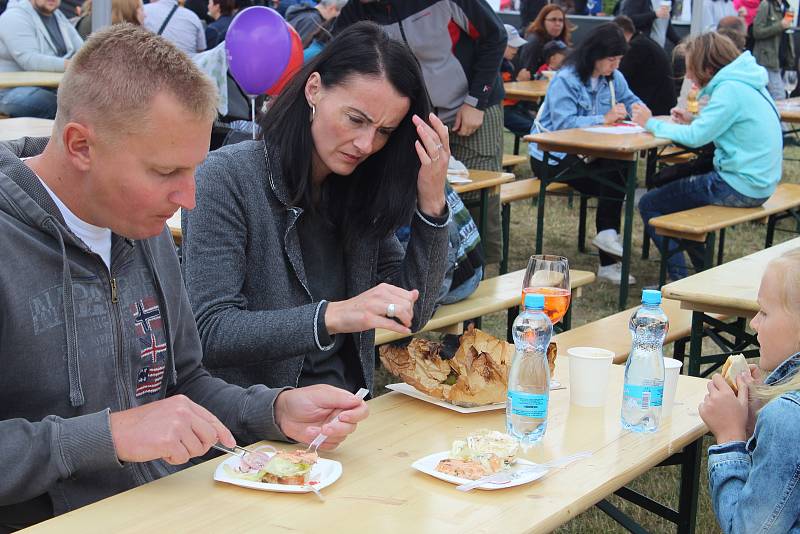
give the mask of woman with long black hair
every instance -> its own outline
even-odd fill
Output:
[[[374,328],[384,328],[407,334],[423,326],[432,313],[446,267],[448,239],[445,181],[449,155],[448,130],[430,111],[422,75],[413,56],[403,43],[391,40],[378,25],[362,21],[345,30],[299,72],[272,105],[262,121],[263,140],[245,142],[215,150],[198,170],[197,207],[183,217],[185,280],[204,348],[204,363],[213,374],[237,384],[264,384],[273,387],[326,383],[352,391],[362,386],[371,388],[374,368]],[[405,254],[393,232],[403,224],[411,224],[411,238]]]
[[[573,52],[551,82],[541,109],[531,133],[610,124],[625,119],[634,103],[641,103],[640,99],[630,91],[624,77],[618,70],[619,64],[628,47],[622,30],[613,23],[606,23],[593,29]],[[544,154],[534,142],[528,145],[534,175],[541,175],[545,164],[550,165],[550,176],[556,176],[578,165],[590,166],[592,176],[569,180],[569,185],[583,193],[599,197],[596,219],[597,234],[592,243],[599,249],[600,265],[597,277],[616,284],[621,283],[621,265],[617,259],[622,256],[622,247],[619,241],[622,204],[624,197],[624,191],[594,179],[601,175],[606,181],[623,186],[626,178],[619,172],[617,165],[601,158],[584,161],[579,156],[551,152],[548,162],[543,162]],[[630,275],[628,283],[635,284],[635,279]]]

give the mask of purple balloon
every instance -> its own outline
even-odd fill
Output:
[[[278,81],[288,64],[291,52],[291,37],[284,20],[275,10],[262,6],[253,6],[239,12],[229,26],[225,39],[228,64],[232,75],[246,93],[255,95],[263,93]]]

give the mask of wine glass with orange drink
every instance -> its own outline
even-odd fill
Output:
[[[540,294],[544,296],[544,311],[554,325],[558,323],[566,313],[570,304],[571,294],[569,274],[569,265],[566,257],[551,255],[534,255],[530,257],[523,281],[522,298],[523,303],[526,294]]]

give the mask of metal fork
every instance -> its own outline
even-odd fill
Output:
[[[239,457],[243,457],[244,455],[253,452],[245,448],[237,445],[232,448],[230,448],[220,443],[215,444],[211,447],[220,451],[232,454]]]
[[[498,472],[458,486],[455,489],[465,492],[469,491],[486,483],[505,484],[529,474],[544,471],[553,468],[558,468],[563,467],[575,461],[592,456],[592,451],[584,451],[557,459],[541,464],[537,464],[511,472]]]
[[[318,449],[327,438],[328,436],[320,432],[315,438],[309,445],[306,450],[307,453],[313,449],[316,453]],[[369,390],[364,388],[360,388],[355,394],[356,397],[363,400],[366,395],[369,394]],[[332,419],[330,423],[338,422],[339,418],[338,415]]]

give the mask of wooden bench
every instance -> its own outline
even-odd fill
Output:
[[[461,333],[464,321],[492,313],[517,307],[520,303],[522,292],[522,284],[525,268],[511,273],[507,273],[494,278],[483,280],[473,294],[463,301],[439,307],[430,320],[419,332],[438,331],[449,333]],[[580,288],[593,282],[595,278],[595,274],[591,272],[575,270],[570,270],[570,280],[574,298],[578,296]],[[376,329],[375,344],[380,345],[404,338],[406,335],[382,329]]]
[[[723,263],[725,229],[746,222],[756,222],[767,219],[767,231],[765,248],[772,245],[776,223],[784,218],[793,217],[800,222],[797,210],[800,205],[800,184],[783,183],[778,185],[774,194],[761,206],[754,208],[738,208],[709,205],[673,213],[653,218],[649,221],[657,234],[665,237],[661,252],[660,285],[665,284],[667,258],[675,253],[681,253],[686,247],[680,244],[680,240],[705,243],[705,251],[703,269],[711,267],[713,258],[717,231],[720,235],[717,259],[717,264]],[[679,240],[679,246],[674,252],[667,254],[669,239]]]
[[[508,269],[508,260],[510,237],[510,233],[511,203],[520,200],[537,198],[540,192],[541,183],[539,179],[532,178],[515,181],[503,184],[500,188],[501,220],[503,237],[502,246],[502,254],[500,268],[500,274],[506,273]],[[566,184],[553,182],[545,189],[549,193],[566,193],[570,191],[570,187]]]
[[[528,156],[524,155],[516,154],[502,154],[502,167],[504,171],[508,172],[512,172],[512,169],[518,165],[524,164],[528,164]]]
[[[675,146],[674,145],[665,147],[658,152],[658,159],[659,163],[663,163],[674,164],[687,162],[696,158],[696,154],[690,150],[683,147]]]
[[[554,338],[558,346],[559,356],[566,355],[569,348],[581,346],[587,346],[604,348],[615,353],[614,360],[615,364],[625,363],[631,348],[631,337],[629,331],[629,322],[632,315],[640,306],[636,306],[587,324],[557,334]],[[675,357],[681,359],[685,356],[685,345],[691,332],[692,311],[681,309],[679,300],[664,299],[661,306],[669,320],[669,328],[664,344],[679,342],[676,346]]]

